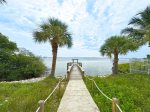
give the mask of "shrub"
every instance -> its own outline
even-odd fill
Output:
[[[34,56],[27,56],[20,54],[13,54],[13,55],[9,53],[3,52],[1,52],[0,59],[0,79],[3,80],[9,80],[7,81],[18,80],[27,79],[35,77],[40,77],[43,72],[44,72],[46,68],[45,66],[40,59],[41,58],[38,58]]]
[[[17,47],[16,43],[9,41],[8,38],[0,33],[0,80],[8,80],[6,81],[19,80],[26,79],[34,77],[38,77],[45,72],[46,67],[45,66],[40,59],[41,58],[36,57],[30,52],[28,50],[24,49],[19,50]]]
[[[150,55],[148,53],[147,58],[148,59],[150,59]]]
[[[129,73],[129,63],[125,63],[123,64],[119,64],[118,68],[120,73]]]

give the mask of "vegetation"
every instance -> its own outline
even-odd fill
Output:
[[[138,49],[138,45],[136,43],[135,44],[133,40],[128,37],[122,36],[113,36],[106,40],[105,44],[104,42],[104,46],[103,44],[100,49],[100,53],[104,56],[105,55],[111,58],[113,54],[114,59],[113,66],[112,70],[113,74],[118,74],[118,66],[119,54],[123,54],[124,55],[130,51],[136,51],[134,50]]]
[[[150,59],[150,55],[148,53],[147,58],[148,59]]]
[[[119,73],[129,73],[129,63],[122,63],[124,64],[120,64],[118,65],[118,69]]]
[[[16,43],[9,41],[7,37],[1,34],[0,35],[0,78],[1,82],[3,80],[7,81],[18,80],[26,79],[30,78],[37,77],[41,76],[45,71],[46,67],[45,66],[39,58],[34,56],[34,55],[29,52],[29,53],[22,51],[24,50],[18,51],[18,49]]]
[[[46,98],[52,91],[58,82],[58,79],[48,77],[42,81],[41,81],[34,83],[8,83],[4,82],[0,83],[0,112],[35,112],[39,105],[38,106],[38,101],[41,100],[45,100]],[[50,99],[45,103],[45,112],[57,112],[57,109],[59,105],[61,97],[62,97],[65,87],[65,85],[63,89],[61,89],[60,97],[59,95],[58,97],[58,90],[54,93]]]
[[[150,83],[150,78],[148,75],[130,74],[125,74],[121,75],[112,75],[108,77],[103,78],[99,77],[93,77],[97,84],[100,89],[107,95],[111,98],[115,97],[119,99],[119,104],[123,112],[149,112],[150,108],[149,103],[150,105],[150,88],[149,81]],[[94,100],[100,109],[101,112],[111,112],[111,101],[106,99],[102,94],[100,94],[98,90],[94,86],[94,94],[92,94],[92,88],[91,90],[92,84],[92,82],[87,79],[85,80],[86,84]]]
[[[145,42],[149,42],[149,47],[150,45],[150,7],[149,5],[146,9],[140,12],[134,17],[130,20],[129,25],[132,27],[128,27],[123,30],[122,29],[122,33],[127,34],[132,38],[134,38],[137,43],[139,43],[139,45],[143,45]]]
[[[0,51],[11,52],[12,53],[17,50],[18,50],[16,43],[9,41],[7,37],[0,33]]]
[[[58,47],[68,46],[66,47],[70,48],[72,45],[72,40],[71,35],[68,31],[68,26],[64,23],[59,20],[54,18],[51,18],[47,21],[49,22],[44,23],[41,25],[40,26],[39,30],[38,30],[33,33],[34,39],[37,42],[50,42],[50,44],[52,48],[52,54],[53,58],[52,59],[52,63],[51,76],[54,77],[55,73],[55,69],[56,65],[57,55]]]

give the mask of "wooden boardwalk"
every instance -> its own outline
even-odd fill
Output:
[[[83,81],[81,73],[78,67],[76,66],[78,65],[74,65],[71,71],[70,78],[64,94],[61,101],[57,112],[100,112],[97,106],[93,100]]]

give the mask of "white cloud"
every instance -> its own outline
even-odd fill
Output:
[[[119,34],[121,29],[125,28],[131,17],[132,17],[139,11],[144,9],[150,2],[147,0],[138,1],[140,0],[119,0],[121,1],[115,0],[96,0],[92,1],[86,0],[63,0],[62,4],[55,0],[12,0],[7,0],[7,5],[0,7],[0,31],[5,34],[9,36],[11,40],[16,41],[20,47],[25,47],[33,52],[38,55],[42,55],[49,56],[51,53],[51,49],[48,43],[40,45],[34,43],[32,37],[32,33],[38,26],[40,24],[44,21],[46,21],[48,17],[56,17],[65,22],[69,25],[69,31],[73,33],[74,46],[70,51],[63,47],[64,52],[61,50],[59,50],[59,56],[70,56],[74,56],[72,55],[78,56],[80,53],[80,56],[88,56],[89,53],[91,57],[92,56],[99,56],[98,48],[103,44],[106,39],[112,35]],[[93,2],[93,6],[88,9],[90,4],[89,3]]]

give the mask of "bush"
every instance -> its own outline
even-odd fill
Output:
[[[27,79],[35,77],[40,77],[43,72],[44,72],[46,68],[45,66],[40,59],[41,58],[38,58],[34,56],[27,56],[20,54],[12,54],[5,52],[0,52],[0,79],[3,80],[11,81],[14,80],[18,80]]]
[[[18,49],[16,43],[9,41],[8,38],[0,33],[0,80],[8,80],[6,81],[19,80],[26,79],[34,77],[38,77],[45,72],[46,67],[45,66],[40,59],[40,58],[35,57],[32,53],[27,50],[23,48],[24,49]]]
[[[111,76],[100,78],[102,77],[92,77],[90,78],[94,79],[99,88],[107,95],[111,98],[115,97],[118,98],[119,102],[119,104],[123,112],[150,112],[150,85],[149,87],[150,78],[148,75],[138,74],[121,74],[117,75],[109,75]],[[86,79],[87,81],[85,82],[90,92],[91,93],[93,92],[95,94],[91,94],[98,107],[99,107],[101,112],[110,112],[112,111],[111,106],[112,106],[111,101],[110,101],[103,96],[95,87],[95,89],[91,89],[92,87],[92,82],[87,79]]]
[[[125,63],[123,64],[119,64],[118,69],[120,73],[129,73],[129,63]]]
[[[150,59],[150,55],[148,53],[147,58],[148,59]]]

